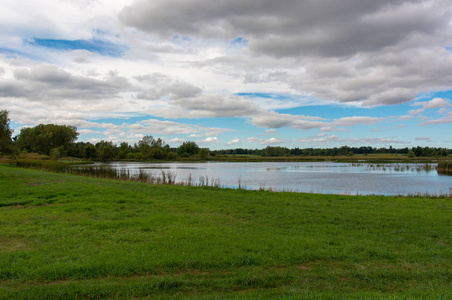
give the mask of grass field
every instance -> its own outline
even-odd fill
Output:
[[[323,195],[157,185],[52,173],[0,165],[0,299],[147,299],[179,298],[184,299],[234,299],[238,298],[327,299],[452,299],[452,198],[439,199],[398,197]]]

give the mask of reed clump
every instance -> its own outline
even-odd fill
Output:
[[[166,171],[162,170],[160,176],[145,171],[140,169],[137,174],[132,174],[127,168],[117,169],[107,165],[73,165],[67,162],[63,162],[42,160],[18,160],[14,163],[17,167],[26,168],[30,168],[48,171],[56,173],[62,173],[83,176],[117,180],[143,182],[142,183],[172,185],[208,187],[214,187],[218,188],[222,187],[220,179],[206,176],[200,176],[197,183],[193,182],[192,175],[185,181],[176,182],[177,173],[169,170]]]
[[[17,160],[15,164],[16,164],[17,167],[28,168],[32,168],[36,169],[45,170],[57,173],[70,173],[71,165],[65,163],[54,161],[40,160],[36,160],[29,159],[25,160]]]
[[[176,173],[169,171],[161,171],[161,176],[156,176],[141,169],[138,174],[131,174],[127,168],[117,169],[107,165],[72,165],[68,163],[54,161],[32,160],[18,160],[14,163],[17,167],[26,168],[30,168],[48,171],[56,173],[63,173],[91,177],[129,181],[135,181],[154,184],[159,184],[176,185]]]
[[[440,161],[437,166],[437,172],[440,174],[452,174],[452,161],[448,160],[450,161]]]

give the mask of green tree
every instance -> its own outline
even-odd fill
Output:
[[[41,124],[35,127],[27,128],[22,129],[18,138],[17,143],[20,150],[25,150],[29,152],[37,152],[37,153],[49,155],[51,150],[63,146],[63,149],[67,149],[77,138],[79,134],[75,126],[48,124]]]
[[[95,158],[96,153],[96,149],[94,145],[90,143],[87,143],[83,149],[83,157],[86,159],[91,159]]]
[[[262,156],[284,156],[288,154],[289,152],[289,150],[287,148],[283,147],[278,147],[280,146],[275,147],[271,146],[267,146],[264,150],[262,154]]]
[[[162,159],[166,158],[167,154],[160,148],[152,148],[150,151],[149,157],[153,159]]]
[[[414,151],[412,150],[411,150],[407,153],[407,157],[411,158],[416,157],[416,155]]]
[[[100,157],[102,161],[108,162],[112,160],[115,156],[112,148],[111,145],[108,144],[104,146],[100,153]]]
[[[154,142],[154,138],[150,135],[145,135],[138,143],[138,152],[140,152],[145,159],[150,157],[151,153],[151,146]]]
[[[189,156],[195,155],[199,152],[200,148],[199,147],[195,142],[191,141],[187,141],[177,148],[177,154],[181,156],[182,155],[186,153],[186,154],[191,155]]]
[[[204,160],[208,158],[209,154],[209,149],[207,148],[203,148],[199,150],[198,155],[200,158]]]
[[[8,111],[4,110],[0,110],[0,154],[8,154],[12,153],[13,149],[13,143],[11,137],[13,131],[10,128],[10,120],[8,116],[9,115]]]
[[[56,160],[62,157],[63,155],[61,154],[60,147],[56,147],[58,148],[54,148],[50,150],[50,154],[51,158]]]

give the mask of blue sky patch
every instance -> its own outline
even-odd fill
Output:
[[[105,56],[119,57],[123,55],[128,49],[128,47],[124,45],[121,45],[106,41],[94,39],[86,40],[68,40],[48,39],[44,39],[34,38],[27,43],[34,46],[39,46],[63,51],[80,50],[85,50]]]
[[[232,45],[243,46],[248,46],[249,42],[247,39],[240,37],[236,37],[238,38],[233,39],[231,42]]]
[[[296,98],[296,96],[287,94],[267,93],[236,93],[237,96],[241,96],[247,98],[259,98],[274,99],[281,100],[288,99],[292,99]]]

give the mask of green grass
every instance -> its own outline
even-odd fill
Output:
[[[283,298],[288,299],[372,299],[389,298],[450,299],[452,295],[452,200],[415,197],[349,196],[285,193],[160,185],[59,174],[0,165],[0,299],[147,299],[163,299],[175,297],[185,299]]]

